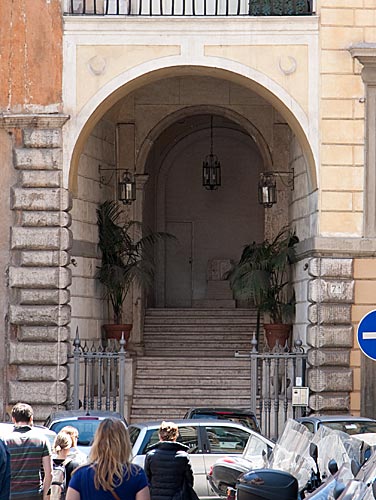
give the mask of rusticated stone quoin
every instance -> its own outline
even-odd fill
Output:
[[[316,277],[326,278],[330,277],[344,279],[351,279],[353,274],[353,263],[352,259],[328,258],[313,258],[309,260],[309,266],[308,271],[311,276]]]
[[[29,267],[25,268],[17,267],[9,267],[9,286],[16,288],[30,288],[63,289],[68,287],[71,283],[71,270],[65,267],[45,267],[42,273],[40,267]]]
[[[24,342],[20,343],[16,342],[11,342],[9,346],[9,360],[11,364],[20,365],[28,364],[29,365],[52,365],[67,364],[67,343],[62,343],[58,344],[52,343],[45,344],[42,350],[40,343],[36,343]]]
[[[59,188],[61,183],[60,179],[61,175],[60,171],[21,171],[19,175],[20,183],[23,188],[33,188],[37,187],[44,188]]]
[[[25,189],[21,188],[13,188],[11,194],[11,202],[13,210],[40,210],[53,211],[51,210],[59,211],[60,209],[65,210],[69,210],[71,203],[71,199],[68,192],[63,189],[39,188],[29,188]]]
[[[312,394],[309,399],[309,405],[312,410],[316,412],[335,411],[341,412],[345,412],[349,411],[350,407],[350,395],[342,392],[336,393],[332,393],[328,392],[319,394],[321,393]]]
[[[37,266],[41,267],[58,266],[67,266],[70,261],[70,255],[65,251],[21,251],[19,255],[20,255],[20,264],[23,266]],[[43,272],[42,268],[39,272]]]
[[[72,221],[70,213],[64,212],[53,212],[31,211],[23,211],[17,215],[17,221],[20,226],[51,227],[69,227]]]
[[[11,230],[11,263],[7,280],[12,291],[8,317],[11,328],[9,351],[10,375],[8,405],[24,399],[33,405],[37,420],[43,420],[53,407],[57,408],[67,400],[68,355],[69,325],[71,317],[69,287],[71,283],[70,258],[69,253],[72,243],[70,210],[72,205],[72,199],[67,189],[62,186],[62,127],[68,116],[55,114],[20,115],[3,116],[3,125],[21,131],[16,137],[22,138],[23,144],[18,143],[13,152],[14,166],[18,171],[18,180],[11,190],[11,207],[14,212],[14,224]]]
[[[18,330],[18,340],[22,341],[37,342],[58,342],[56,341],[64,342],[69,339],[70,329],[66,326],[61,327],[53,326],[21,326]]]
[[[68,371],[67,366],[39,366],[21,365],[17,367],[17,380],[22,381],[22,380],[31,381],[53,381],[53,382],[57,380],[61,381],[67,379]]]
[[[308,379],[311,390],[315,392],[350,392],[352,389],[352,369],[337,367],[334,369],[331,367],[323,367],[321,368],[313,368],[308,371]]]
[[[24,129],[23,132],[23,138],[25,147],[30,148],[57,148],[61,147],[62,143],[62,133],[60,129],[50,130],[52,129]]]
[[[310,349],[308,353],[308,361],[311,366],[319,367],[324,366],[349,366],[350,362],[350,351],[339,348],[335,349]]]
[[[338,347],[351,349],[353,345],[353,325],[309,325],[307,332],[307,342],[309,346],[316,348],[327,348]]]
[[[335,324],[351,324],[351,304],[334,304],[336,303],[329,304],[320,304],[316,303],[309,306],[308,311],[308,318],[311,323],[324,324],[334,325]]]
[[[22,325],[59,326],[63,326],[69,324],[71,313],[70,306],[66,305],[60,306],[31,306],[11,305],[9,309],[9,316],[10,322],[16,325]]]
[[[70,231],[65,228],[34,228],[14,227],[12,229],[11,242],[11,248],[15,250],[17,249],[38,250],[70,250],[72,243],[72,236]]]
[[[34,406],[34,404],[47,405],[62,404],[67,400],[67,386],[65,382],[57,382],[55,381],[50,383],[29,381],[9,381],[9,390],[10,404],[14,404],[20,401],[25,401]],[[48,405],[45,411],[49,411]]]
[[[26,149],[15,149],[15,167],[18,169],[41,170],[54,170],[61,169],[62,163],[62,153],[60,149],[36,149],[34,148],[30,149],[24,148]]]
[[[308,297],[309,301],[314,302],[329,303],[327,302],[352,303],[354,298],[354,280],[340,280],[316,279],[309,282]]]
[[[70,300],[70,290],[37,290],[33,289],[29,290],[21,289],[19,297],[20,297],[19,301],[21,305],[40,305],[57,304],[55,305],[64,304],[68,304]]]
[[[311,367],[308,371],[308,383],[311,392],[309,405],[315,411],[349,411],[349,394],[352,389],[353,379],[350,367],[350,352],[353,341],[353,329],[351,321],[351,308],[354,298],[353,259],[345,258],[324,258],[316,257],[309,260],[308,269],[309,274],[312,278],[308,284],[308,299],[311,303],[308,309],[308,319],[310,323],[307,330],[307,344],[313,348],[308,351],[308,362]]]

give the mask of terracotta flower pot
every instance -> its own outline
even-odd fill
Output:
[[[122,336],[122,332],[124,332],[124,338],[126,342],[126,346],[127,346],[130,335],[131,330],[132,328],[132,324],[104,324],[103,327],[105,334],[107,339],[117,339],[119,342]]]
[[[276,346],[278,340],[279,347],[283,348],[286,344],[290,347],[290,341],[291,325],[287,324],[264,324],[266,339],[268,345],[271,350]]]

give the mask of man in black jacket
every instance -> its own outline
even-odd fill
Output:
[[[159,442],[152,446],[146,455],[144,468],[150,485],[151,500],[187,500],[193,490],[193,472],[189,461],[189,457],[187,452],[189,448],[184,444],[176,442],[179,433],[177,425],[172,422],[162,422],[159,431]]]

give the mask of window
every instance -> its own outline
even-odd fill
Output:
[[[198,437],[197,428],[192,426],[179,426],[179,435],[177,441],[182,443],[189,447],[189,453],[197,453],[198,449]],[[149,430],[146,435],[144,443],[143,449],[140,450],[140,454],[146,454],[153,445],[159,442],[159,437],[158,432],[159,428],[154,430]]]
[[[130,440],[132,447],[133,447],[140,433],[140,429],[136,427],[130,427],[128,428]]]
[[[211,453],[221,453],[242,454],[249,437],[249,433],[241,429],[233,427],[207,426],[206,428],[208,439],[209,440]]]

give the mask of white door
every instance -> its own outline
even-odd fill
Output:
[[[166,225],[166,231],[176,237],[176,241],[166,241],[166,279],[165,283],[166,297],[165,307],[191,307],[192,303],[192,252],[193,226],[192,222],[176,221],[169,221]]]

